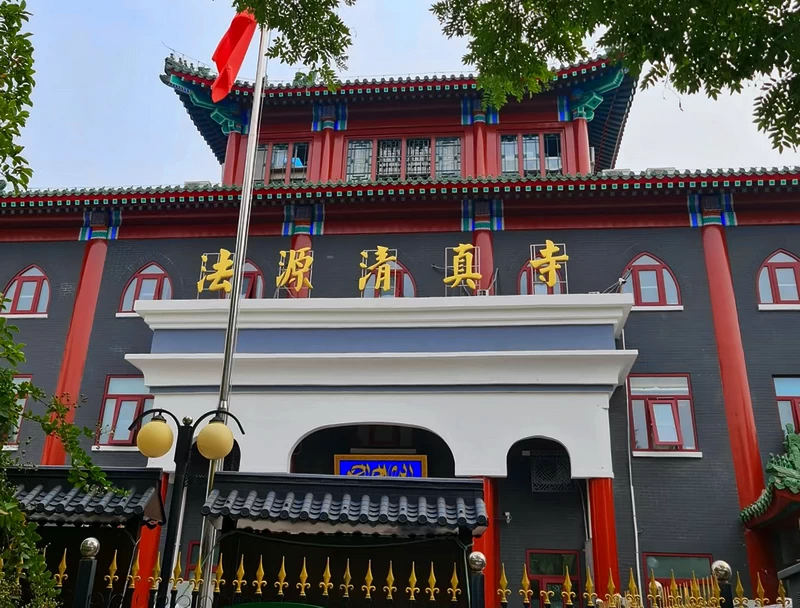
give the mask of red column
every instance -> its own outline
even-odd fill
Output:
[[[592,546],[595,580],[598,597],[602,598],[607,592],[610,573],[614,581],[617,591],[622,587],[619,574],[617,541],[613,489],[613,478],[593,478],[588,480],[590,516],[591,520]]]
[[[473,245],[479,249],[479,271],[482,276],[478,288],[482,290],[489,289],[492,284],[492,276],[494,271],[493,252],[493,244],[491,231],[487,230],[478,230],[473,232]],[[490,291],[490,295],[494,293],[494,286]]]
[[[86,361],[95,312],[107,251],[107,242],[103,240],[89,240],[86,245],[70,323],[67,334],[55,395],[62,398],[64,404],[70,408],[65,420],[72,423],[75,413],[73,407],[79,400],[82,378]],[[66,455],[63,446],[56,436],[48,435],[45,440],[41,461],[41,465],[65,465]]]
[[[483,478],[484,500],[487,512],[488,527],[482,536],[474,540],[473,549],[483,553],[486,558],[486,567],[484,571],[485,603],[486,608],[496,605],[496,591],[499,585],[500,571],[500,549],[498,519],[498,505],[497,482],[495,478]]]
[[[575,137],[576,159],[576,173],[583,175],[588,175],[591,171],[591,163],[588,130],[588,124],[586,118],[578,118],[573,121]]]
[[[321,160],[320,182],[328,182],[331,178],[331,168],[333,156],[333,127],[329,128],[323,128],[323,138]]]
[[[235,173],[240,145],[241,133],[231,132],[228,136],[225,159],[223,169],[223,174],[222,181],[223,185],[231,185],[235,183]]]
[[[310,235],[306,234],[293,235],[291,242],[291,250],[298,250],[306,247],[311,248],[312,246],[312,240]],[[297,291],[293,288],[289,288],[295,298],[305,298],[309,297],[309,290],[306,286]],[[312,288],[313,286],[313,271],[312,273]],[[312,268],[313,270],[313,263]]]
[[[756,500],[764,487],[764,476],[760,454],[734,291],[724,232],[721,225],[706,225],[701,230],[708,279],[723,396],[739,504],[742,509]],[[752,586],[756,585],[756,574],[760,573],[761,579],[768,593],[774,595],[777,584],[775,566],[771,550],[762,535],[753,531],[747,531],[745,537]]]
[[[486,129],[485,118],[482,113],[481,115],[476,115],[474,125],[474,131],[476,171],[477,177],[483,177],[487,175],[486,150]]]
[[[149,574],[154,567],[158,554],[160,545],[161,525],[154,528],[143,526],[140,530],[140,538],[138,547],[140,572]],[[145,574],[136,585],[132,601],[132,608],[148,608],[150,583],[147,579],[148,574]],[[161,495],[162,503],[166,503],[167,490],[169,485],[169,473],[163,473],[161,479]],[[171,572],[172,568],[162,564],[162,571]],[[172,508],[180,508],[180,504],[169,507]],[[186,580],[190,577],[190,573],[185,573]]]

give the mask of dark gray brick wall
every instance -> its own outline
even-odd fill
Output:
[[[9,318],[9,323],[19,328],[18,341],[25,344],[26,362],[20,366],[20,373],[32,374],[34,383],[45,391],[49,397],[55,392],[65,342],[73,307],[76,288],[80,273],[85,243],[75,242],[58,243],[0,243],[0,290],[4,290],[14,275],[30,265],[36,264],[45,272],[50,283],[51,293],[47,319],[19,319]],[[19,454],[25,462],[40,462],[44,436],[39,428],[29,423],[23,423],[20,438],[21,443]],[[30,400],[27,406],[34,412],[42,413],[45,407]]]

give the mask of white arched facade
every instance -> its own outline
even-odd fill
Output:
[[[613,336],[620,331],[632,302],[628,295],[517,296],[482,298],[367,300],[267,300],[248,302],[242,313],[243,326],[254,330],[284,327],[283,316],[293,313],[319,329],[332,328],[350,330],[377,328],[384,332],[388,323],[399,329],[448,327],[455,331],[470,332],[470,325],[491,329],[504,326],[549,328],[535,335],[548,350],[480,350],[480,342],[470,350],[446,350],[446,339],[437,351],[361,352],[355,339],[346,346],[350,352],[250,352],[237,355],[233,379],[236,390],[231,400],[231,408],[247,431],[243,437],[234,429],[241,451],[241,472],[288,472],[294,447],[305,437],[324,428],[347,425],[386,424],[422,428],[440,436],[452,451],[457,476],[505,476],[508,451],[515,442],[532,437],[548,438],[562,444],[569,453],[573,478],[612,477],[608,408],[610,393],[625,379],[637,352],[594,347],[581,334],[605,334],[613,347]],[[155,397],[155,407],[167,408],[179,417],[196,416],[217,406],[216,379],[221,376],[221,354],[201,352],[156,352],[126,357],[141,370]],[[197,329],[211,329],[225,320],[214,300],[193,302],[147,302],[139,312],[156,331],[171,330],[170,339]],[[169,470],[173,467],[171,454],[148,464]],[[558,349],[560,333],[570,333],[569,343],[581,348]],[[287,309],[298,303],[304,306],[299,312]],[[588,329],[607,326],[608,332]]]

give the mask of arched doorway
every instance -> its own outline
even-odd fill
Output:
[[[338,456],[361,457],[366,462],[380,463],[382,458],[387,462],[401,463],[405,460],[412,462],[421,462],[420,457],[424,457],[426,477],[454,478],[455,462],[451,450],[441,437],[425,429],[394,425],[346,425],[321,429],[311,433],[298,443],[292,455],[291,473],[326,474],[339,474],[335,467]]]
[[[559,442],[541,438],[529,438],[516,443],[509,449],[507,457],[508,476],[498,480],[498,492],[501,559],[505,564],[509,580],[518,581],[522,578],[523,564],[527,564],[534,599],[539,598],[539,590],[554,591],[551,600],[552,608],[562,608],[561,590],[564,579],[564,567],[568,567],[574,590],[582,588],[586,562],[584,557],[588,538],[588,521],[586,517],[586,487],[584,479],[572,479],[569,454]]]

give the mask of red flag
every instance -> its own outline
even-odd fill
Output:
[[[251,13],[243,12],[237,14],[233,19],[229,28],[220,41],[212,57],[218,71],[219,75],[213,84],[211,90],[212,101],[216,103],[223,99],[230,93],[242,64],[257,26],[256,18]]]

